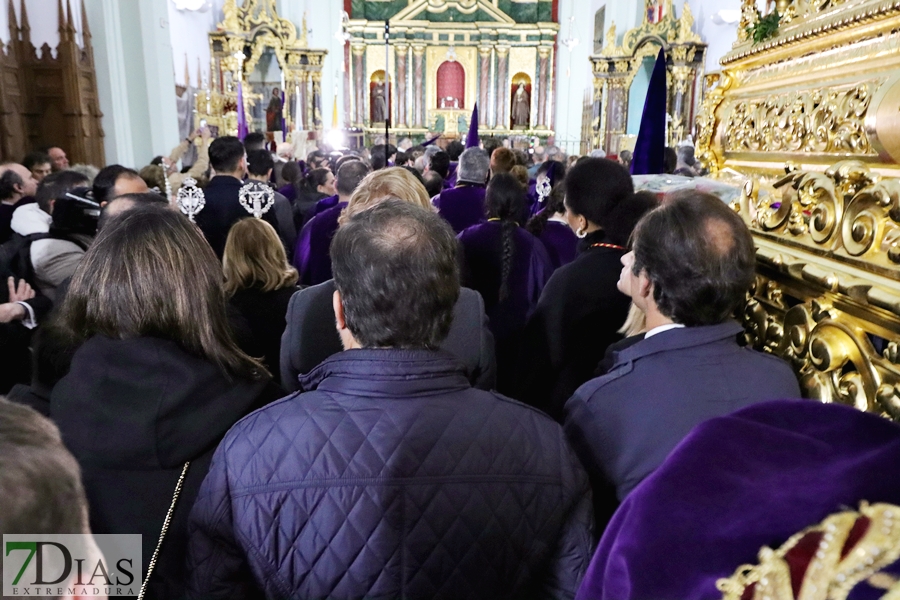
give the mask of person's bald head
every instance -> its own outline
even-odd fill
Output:
[[[4,188],[9,188],[8,193],[4,192],[3,196],[0,200],[9,201],[17,201],[23,197],[34,196],[36,192],[38,184],[31,171],[21,164],[15,163],[5,163],[0,166],[0,178],[3,178]],[[4,176],[7,172],[12,173],[4,178]]]
[[[111,200],[102,208],[98,224],[98,233],[114,218],[136,207],[151,204],[169,207],[169,203],[162,195],[152,192],[145,193],[130,193],[119,196]]]

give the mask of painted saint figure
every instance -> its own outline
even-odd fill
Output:
[[[276,87],[272,89],[272,96],[266,110],[266,131],[271,132],[282,131],[283,109],[283,104],[280,89]]]
[[[515,127],[522,127],[527,128],[529,124],[530,114],[530,98],[528,93],[525,89],[524,84],[520,83],[515,94],[513,114],[513,122]]]
[[[377,82],[373,87],[371,99],[373,123],[385,122],[386,116],[385,84],[381,82]]]

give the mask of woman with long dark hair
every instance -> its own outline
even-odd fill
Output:
[[[566,219],[578,238],[578,255],[572,262],[557,269],[544,289],[536,309],[528,324],[522,349],[519,386],[513,396],[542,409],[555,418],[561,418],[564,403],[579,386],[591,379],[608,346],[622,338],[619,332],[628,314],[631,299],[617,289],[622,257],[627,251],[628,240],[639,219],[659,203],[654,196],[646,193],[635,194],[630,174],[622,165],[607,159],[589,158],[580,162],[568,171],[565,182]]]
[[[220,439],[237,420],[279,395],[263,365],[237,348],[228,323],[221,265],[200,232],[183,215],[166,207],[140,206],[115,217],[103,228],[76,270],[61,310],[62,323],[78,343],[68,374],[60,380],[51,393],[50,416],[59,426],[64,442],[79,461],[90,506],[90,527],[96,534],[142,534],[144,574],[161,537],[164,520],[170,523],[148,586],[148,597],[175,598],[184,596],[187,517]]]
[[[496,345],[498,373],[498,389],[502,391],[511,386],[519,343],[526,322],[536,305],[541,292],[554,269],[543,243],[521,227],[518,221],[523,213],[526,192],[515,176],[502,172],[493,177],[487,188],[485,202],[488,221],[468,228],[459,234],[462,259],[462,285],[476,290],[482,295]]]

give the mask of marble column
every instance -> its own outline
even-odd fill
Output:
[[[509,54],[509,47],[499,46],[497,49],[497,66],[496,89],[496,127],[504,129],[510,129],[509,104],[509,91],[510,85],[508,72]]]
[[[364,68],[364,61],[365,45],[352,45],[353,63],[353,79],[355,91],[355,98],[354,125],[363,126],[368,123],[367,106],[366,98],[368,90],[368,82]]]
[[[488,124],[489,104],[490,82],[491,54],[491,47],[487,47],[479,47],[480,65],[479,94],[479,101],[480,119],[482,123]]]
[[[549,57],[551,49],[550,47],[543,46],[538,48],[539,64],[538,72],[539,88],[538,104],[537,129],[546,129],[548,125],[548,108],[551,89],[549,78]]]
[[[91,33],[99,103],[103,114],[101,122],[105,131],[104,146],[105,159],[108,164],[142,165],[147,159],[175,146],[179,142],[178,116],[174,91],[175,79],[173,64],[183,64],[173,60],[167,4],[156,0],[90,0],[83,5]],[[29,12],[32,22],[46,16],[32,8]],[[71,2],[77,14],[80,2]],[[57,6],[56,2],[44,2],[43,5]]]
[[[344,113],[343,128],[349,128],[354,120],[351,110],[351,81],[350,77],[351,63],[351,52],[349,43],[345,43],[343,48],[344,60],[342,83],[343,89],[343,103]]]
[[[418,128],[427,126],[425,114],[424,101],[424,88],[425,84],[424,75],[424,62],[425,46],[413,46],[413,79],[415,83],[413,86],[414,106],[414,112],[413,125]]]
[[[321,73],[311,73],[312,120],[315,129],[321,129],[323,124],[322,117],[321,86]]]
[[[406,128],[408,120],[407,101],[407,67],[409,46],[403,44],[395,46],[396,68],[396,75],[397,91],[395,96],[397,105],[397,128]]]

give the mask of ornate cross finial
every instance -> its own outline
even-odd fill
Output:
[[[184,178],[182,187],[177,194],[177,203],[180,210],[194,223],[195,217],[205,206],[205,195],[203,191],[196,186],[196,180],[191,177]],[[166,182],[168,188],[168,178]]]
[[[274,192],[270,186],[264,183],[257,181],[250,181],[241,188],[239,194],[239,200],[242,206],[256,218],[261,218],[274,204],[275,199]]]

